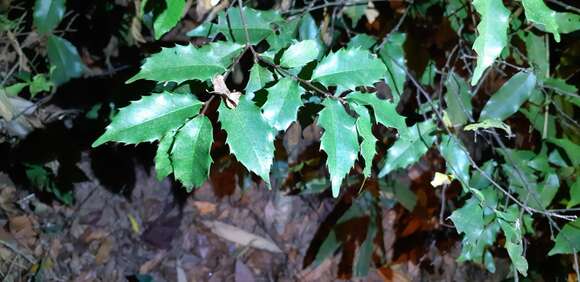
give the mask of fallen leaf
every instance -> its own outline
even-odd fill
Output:
[[[104,240],[103,241],[100,246],[95,257],[95,261],[97,265],[100,265],[108,261],[110,256],[111,251],[113,246],[113,241],[109,238],[108,238]]]
[[[145,274],[151,272],[154,268],[158,266],[160,262],[164,259],[166,255],[166,251],[162,251],[158,252],[154,257],[146,262],[140,266],[139,271],[140,274]]]
[[[210,202],[204,201],[193,201],[193,206],[199,211],[201,215],[205,215],[210,213],[214,213],[216,210],[216,204]]]
[[[247,265],[243,263],[240,259],[237,259],[235,265],[235,281],[238,282],[252,282],[256,281],[253,273]]]
[[[250,246],[255,248],[272,252],[277,253],[281,253],[282,251],[275,243],[270,240],[254,234],[248,232],[232,225],[226,224],[222,222],[216,221],[202,221],[203,224],[208,228],[215,234],[224,239],[238,244],[244,246]]]
[[[17,216],[9,218],[9,225],[10,231],[16,240],[21,244],[28,247],[33,248],[35,245],[37,233],[34,229],[33,225],[33,221],[27,216],[23,215],[21,216]]]

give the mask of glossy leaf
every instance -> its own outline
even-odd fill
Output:
[[[567,208],[570,208],[580,204],[580,179],[578,179],[571,185],[570,190],[570,199],[567,205]]]
[[[179,45],[172,48],[162,48],[162,51],[153,55],[146,59],[139,72],[126,82],[129,83],[142,79],[161,81],[173,81],[179,83],[189,80],[199,80],[203,81],[211,79],[216,75],[225,72],[232,62],[233,57],[237,56],[242,51],[242,45],[234,43],[217,42],[211,43],[200,48],[196,48],[192,45],[182,46]]]
[[[398,139],[388,150],[384,165],[379,174],[379,178],[388,174],[392,171],[401,168],[406,168],[410,165],[416,162],[424,155],[435,140],[436,136],[430,136],[430,134],[435,128],[435,124],[430,120],[416,124],[410,128],[410,139]]]
[[[477,30],[479,34],[474,43],[473,48],[478,53],[477,64],[471,80],[471,85],[477,84],[483,73],[488,67],[492,65],[494,61],[501,53],[504,48],[507,44],[507,37],[508,21],[510,16],[510,12],[503,4],[503,0],[473,0],[474,9],[480,14],[480,22],[477,26]]]
[[[557,254],[569,254],[576,253],[580,251],[580,219],[576,219],[575,221],[567,223],[561,230],[558,234],[555,241],[555,245],[548,254],[551,256]]]
[[[312,77],[313,80],[321,83],[326,86],[337,86],[343,89],[353,89],[357,86],[369,86],[383,77],[386,71],[385,65],[368,51],[355,48],[356,49],[341,49],[335,53],[331,53],[321,60],[321,61],[314,70]]]
[[[450,120],[453,126],[457,126],[464,125],[468,121],[471,116],[472,109],[471,100],[471,96],[469,93],[469,87],[465,81],[454,73],[451,73],[448,78],[445,84],[447,91],[445,95],[445,101],[447,105],[447,111]]]
[[[580,145],[577,144],[568,139],[563,139],[565,138],[559,139],[552,138],[547,140],[550,142],[562,148],[566,153],[574,166],[580,166]]]
[[[300,40],[315,39],[319,39],[319,30],[318,26],[316,22],[310,13],[306,13],[301,17],[301,21],[300,23],[298,32],[299,38]]]
[[[84,66],[77,50],[70,42],[63,38],[52,35],[51,34],[48,38],[47,49],[49,61],[52,67],[54,67],[50,74],[51,78],[55,85],[59,85],[66,82],[70,79],[80,77],[84,71]]]
[[[517,112],[520,107],[530,96],[536,84],[536,76],[530,72],[519,72],[507,81],[488,101],[485,105],[482,111],[479,120],[492,119],[504,120],[513,114]]]
[[[338,197],[342,181],[349,172],[351,168],[354,164],[358,154],[359,148],[355,119],[348,115],[342,104],[336,100],[328,98],[323,101],[324,108],[319,114],[318,123],[324,130],[321,140],[321,149],[327,154],[327,164],[330,174],[333,197]]]
[[[396,104],[390,101],[379,99],[376,94],[372,93],[365,94],[360,92],[354,92],[346,96],[348,100],[364,106],[369,106],[373,109],[375,120],[386,127],[389,127],[397,129],[402,139],[412,139],[412,137],[408,127],[405,122],[406,118],[400,115],[396,110]]]
[[[370,178],[373,161],[373,159],[376,154],[376,146],[377,138],[373,135],[372,131],[372,127],[370,115],[368,110],[364,107],[357,104],[352,103],[348,105],[359,115],[356,121],[357,130],[359,135],[362,139],[360,146],[360,153],[363,158],[365,163],[363,171],[363,175]]]
[[[549,69],[549,61],[545,38],[544,36],[537,36],[532,33],[528,33],[528,34],[525,38],[525,43],[527,51],[527,56],[531,64],[534,68],[534,72],[539,80],[543,80],[547,78]]]
[[[274,33],[273,27],[270,24],[283,21],[281,17],[276,13],[268,11],[263,11],[252,9],[247,7],[243,7],[242,10],[245,20],[245,26],[240,13],[239,7],[232,7],[227,10],[227,14],[222,12],[218,17],[218,23],[213,28],[218,32],[222,33],[227,39],[238,43],[245,44],[246,42],[246,30],[247,30],[251,44],[256,44]]]
[[[212,161],[210,154],[211,145],[213,142],[213,129],[210,120],[204,115],[199,115],[186,123],[176,134],[174,143],[171,152],[171,159],[174,171],[175,178],[181,182],[186,188],[188,192],[194,187],[199,187],[205,182],[209,174],[209,169]]]
[[[280,60],[280,64],[282,67],[293,68],[301,67],[314,60],[318,58],[320,51],[319,47],[317,42],[313,40],[305,40],[293,44],[284,52]]]
[[[158,15],[153,24],[154,30],[155,39],[159,39],[166,33],[176,26],[182,16],[184,12],[185,4],[186,4],[184,0],[165,0],[166,8]]]
[[[110,141],[120,142],[128,144],[135,144],[143,142],[151,142],[160,139],[165,133],[178,127],[188,118],[194,116],[201,109],[202,103],[190,94],[174,94],[167,92],[144,97],[140,100],[133,102],[128,106],[119,110],[119,112],[113,119],[110,125],[106,128],[106,132],[94,142],[92,146],[95,147]]]
[[[560,39],[558,23],[556,19],[556,12],[550,9],[544,2],[544,0],[521,0],[524,7],[526,18],[527,20],[543,27],[547,31],[553,33],[556,42],[560,42]]]
[[[267,101],[262,108],[264,117],[272,127],[278,130],[286,130],[292,122],[297,120],[297,115],[299,108],[303,106],[303,103],[301,99],[301,95],[304,91],[298,84],[296,81],[288,77],[281,79],[273,86],[267,89],[268,93]]]
[[[161,180],[169,175],[173,172],[173,168],[170,155],[170,152],[173,145],[176,132],[175,130],[170,130],[162,137],[159,143],[154,160],[155,160],[155,168],[158,181]]]
[[[475,241],[479,239],[484,230],[484,225],[483,210],[480,205],[477,201],[469,201],[462,207],[454,211],[449,218],[453,221],[454,225],[457,230],[458,234],[464,233],[467,238],[471,241]]]
[[[391,91],[395,104],[397,104],[404,91],[404,86],[406,79],[406,63],[403,45],[406,39],[406,34],[402,33],[395,33],[390,35],[386,39],[386,43],[383,48],[379,53],[387,68],[386,78],[386,82]]]
[[[219,108],[219,120],[227,135],[226,143],[229,145],[230,151],[236,158],[241,163],[250,171],[259,176],[269,185],[270,181],[269,175],[274,155],[274,131],[262,115],[259,108],[250,101],[246,99],[241,99],[239,104],[235,109],[230,109],[222,103]]]
[[[574,32],[578,30],[580,30],[580,15],[572,13],[566,12],[560,12],[555,15],[555,16],[558,27],[558,31],[565,34]]]
[[[363,33],[361,33],[351,38],[347,45],[348,50],[349,49],[357,48],[364,49],[369,49],[374,45],[377,43],[377,39],[373,37]]]
[[[250,76],[247,84],[245,90],[247,92],[253,92],[257,91],[261,89],[269,82],[274,80],[272,73],[267,69],[263,67],[256,63],[253,66],[250,71]]]
[[[36,29],[40,34],[49,34],[52,30],[58,26],[64,15],[65,11],[65,0],[36,0],[35,3],[33,16],[34,22]]]
[[[269,51],[275,51],[280,50],[287,47],[292,44],[296,37],[298,31],[298,27],[301,19],[298,17],[281,24],[277,33],[272,34],[267,37],[266,40],[270,46]]]
[[[470,175],[469,171],[470,165],[469,155],[462,149],[462,144],[458,144],[457,140],[448,136],[444,136],[441,141],[439,149],[441,154],[446,161],[447,171],[455,176],[456,178],[460,179],[465,190],[469,189],[465,185],[469,184],[470,179]]]

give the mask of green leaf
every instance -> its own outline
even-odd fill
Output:
[[[321,60],[317,67],[314,70],[312,77],[313,80],[319,82],[325,86],[337,86],[342,89],[353,89],[357,86],[362,86],[371,85],[382,78],[386,71],[386,67],[379,59],[372,55],[368,50],[356,49],[341,49],[335,53],[331,53]]]
[[[549,61],[547,48],[545,42],[545,37],[537,36],[530,32],[525,38],[525,43],[527,51],[527,55],[529,62],[534,68],[534,72],[539,80],[543,80],[548,78],[549,65]]]
[[[445,97],[445,101],[447,105],[447,112],[453,126],[464,125],[469,119],[471,115],[472,110],[471,99],[471,95],[469,95],[469,87],[463,79],[452,72],[449,76],[445,84],[447,91]]]
[[[530,96],[536,84],[536,76],[530,72],[523,72],[523,71],[516,74],[511,78],[488,100],[481,113],[479,120],[492,119],[504,120],[513,114],[517,112],[520,107]]]
[[[216,31],[222,33],[228,41],[232,41],[244,44],[246,43],[246,29],[249,34],[249,44],[256,44],[274,33],[274,31],[271,24],[284,22],[283,21],[279,14],[267,11],[263,11],[252,9],[247,7],[243,7],[242,10],[245,20],[245,26],[240,13],[239,7],[232,7],[227,10],[227,15],[223,12],[218,15],[218,22],[214,27]]]
[[[555,241],[555,245],[548,254],[550,256],[558,254],[571,254],[576,253],[580,251],[580,218],[572,222],[567,223],[561,230],[557,236]]]
[[[169,175],[173,172],[173,168],[170,155],[170,152],[173,145],[176,133],[176,130],[170,130],[162,137],[159,143],[154,160],[155,160],[155,168],[158,181],[161,180]]]
[[[481,20],[477,27],[479,34],[474,43],[473,48],[478,53],[477,64],[471,80],[471,85],[476,85],[486,69],[493,64],[494,60],[499,56],[504,48],[507,44],[507,32],[509,23],[510,12],[503,4],[503,0],[474,0],[473,3],[475,9],[480,15]]]
[[[141,68],[140,72],[128,80],[127,84],[140,79],[144,79],[160,81],[172,81],[179,83],[189,80],[199,80],[203,81],[211,79],[216,75],[225,72],[232,62],[233,57],[237,56],[242,50],[242,45],[234,43],[222,42],[215,42],[196,49],[193,45],[181,46],[179,45],[172,48],[162,48],[162,51],[147,58]]]
[[[575,144],[575,143],[568,139],[563,139],[565,138],[559,139],[551,138],[547,140],[549,141],[548,142],[552,143],[562,148],[566,153],[574,166],[580,166],[580,145]]]
[[[466,191],[469,188],[463,185],[463,184],[468,185],[470,180],[470,176],[469,172],[470,164],[469,155],[465,151],[461,149],[462,145],[457,143],[456,139],[446,135],[442,139],[439,149],[443,157],[446,161],[447,171],[452,174],[456,177],[462,180],[462,185]]]
[[[355,119],[350,116],[339,101],[328,98],[323,101],[324,108],[319,114],[318,123],[324,130],[321,140],[321,149],[327,154],[327,164],[330,174],[333,197],[338,197],[342,181],[354,164],[358,154],[359,148],[358,139],[355,122]]]
[[[351,20],[351,25],[350,23],[351,28],[355,28],[360,20],[365,14],[365,10],[367,9],[366,5],[362,5],[358,4],[360,5],[351,5],[345,8],[344,9],[344,14],[346,14]]]
[[[231,153],[249,170],[259,176],[269,185],[270,181],[269,175],[274,155],[274,131],[263,117],[259,108],[250,101],[246,99],[240,99],[238,106],[231,110],[222,103],[219,108],[219,120],[227,135],[226,143],[229,145]]]
[[[306,13],[301,17],[301,21],[299,27],[298,33],[300,41],[301,40],[314,39],[314,40],[319,39],[319,29],[317,24],[314,19],[310,13]]]
[[[357,130],[359,135],[362,139],[360,146],[360,152],[363,158],[365,163],[363,173],[364,177],[370,177],[374,157],[376,153],[376,144],[377,140],[372,131],[372,127],[371,120],[369,112],[365,107],[352,103],[348,105],[354,109],[358,116],[356,123]]]
[[[354,92],[347,95],[347,100],[354,102],[360,105],[369,106],[373,109],[375,120],[386,127],[396,128],[402,139],[412,139],[412,137],[408,127],[405,122],[406,118],[400,115],[396,110],[396,104],[390,101],[379,99],[376,94],[364,94],[360,92]]]
[[[205,182],[209,174],[209,169],[212,162],[210,154],[211,145],[213,142],[213,129],[210,120],[204,115],[199,115],[186,123],[176,134],[174,144],[171,150],[171,159],[173,166],[175,178],[181,182],[186,188],[189,193],[193,187],[199,187]]]
[[[35,26],[37,31],[42,35],[49,34],[52,30],[58,26],[64,15],[65,11],[65,0],[36,0],[35,3],[33,17]]]
[[[320,265],[324,260],[334,255],[337,249],[338,250],[341,245],[337,238],[336,234],[337,233],[333,230],[332,229],[326,238],[322,243],[319,248],[314,260],[313,265],[316,266]]]
[[[580,15],[572,13],[566,12],[560,12],[555,14],[555,16],[558,27],[558,31],[565,34],[574,32],[578,30],[580,30]]]
[[[160,39],[163,35],[169,31],[178,23],[182,16],[184,11],[185,5],[185,0],[165,0],[166,9],[158,15],[153,24],[155,38],[156,40]]]
[[[527,261],[523,255],[522,228],[522,223],[518,216],[519,212],[515,206],[511,206],[506,212],[501,212],[497,211],[496,213],[499,217],[497,221],[499,222],[500,226],[504,233],[506,238],[505,247],[511,260],[518,272],[527,277],[528,264]]]
[[[377,227],[372,217],[371,218],[365,240],[362,245],[358,249],[356,263],[354,267],[354,273],[353,273],[355,277],[366,277],[368,274],[370,265],[372,261],[374,240],[377,232]]]
[[[79,77],[83,74],[84,66],[78,53],[76,48],[68,41],[63,38],[52,35],[48,36],[47,50],[50,66],[55,68],[51,70],[51,79],[57,86],[73,78]]]
[[[387,84],[391,90],[395,104],[397,104],[404,91],[404,86],[406,79],[406,61],[405,61],[403,45],[406,39],[406,34],[402,33],[393,33],[386,38],[386,43],[383,48],[379,53],[387,68],[386,79]]]
[[[255,92],[261,89],[269,82],[274,80],[272,73],[267,69],[263,67],[256,63],[255,63],[250,71],[250,76],[247,84],[245,90],[247,92]]]
[[[48,80],[44,74],[38,74],[34,76],[32,81],[29,86],[30,94],[31,94],[31,98],[35,96],[39,93],[42,92],[46,92],[50,91],[53,86],[53,83]]]
[[[416,162],[424,155],[435,140],[436,136],[430,136],[430,134],[435,128],[432,119],[424,122],[415,124],[414,126],[410,128],[410,139],[398,139],[388,150],[384,166],[379,173],[379,177],[383,177],[395,169],[406,168],[410,165]]]
[[[435,77],[437,73],[436,74],[437,69],[436,64],[434,61],[430,60],[429,61],[420,79],[420,83],[424,85],[432,85],[434,82]]]
[[[578,179],[571,185],[570,190],[570,199],[567,205],[567,207],[568,209],[580,204],[580,179]]]
[[[282,67],[292,68],[301,67],[314,60],[318,58],[320,51],[318,44],[315,40],[305,40],[293,44],[284,52],[281,58],[280,63]]]
[[[448,17],[451,24],[452,29],[456,32],[460,30],[460,29],[463,24],[464,19],[468,16],[468,7],[467,3],[461,0],[450,0],[447,5],[444,6],[446,10],[444,16]]]
[[[358,34],[351,38],[347,45],[347,49],[359,48],[362,49],[369,49],[374,45],[377,43],[377,39],[373,37],[363,33],[359,34]]]
[[[190,94],[174,94],[167,92],[146,96],[140,100],[133,102],[128,106],[119,110],[119,112],[113,119],[110,125],[106,128],[106,132],[92,144],[93,148],[109,141],[114,141],[129,144],[134,144],[159,140],[165,133],[178,127],[187,119],[195,115],[201,109],[202,103],[194,96]]]
[[[286,77],[281,79],[273,86],[267,89],[268,93],[267,101],[263,106],[263,115],[270,125],[277,130],[285,130],[289,127],[291,123],[297,119],[298,109],[304,105],[301,99],[301,95],[304,91],[296,81],[288,77]]]
[[[459,234],[464,233],[467,239],[471,241],[475,241],[479,239],[484,229],[484,225],[483,210],[478,202],[479,201],[468,201],[463,207],[454,211],[449,218],[452,220]]]
[[[17,96],[25,87],[29,85],[28,83],[15,83],[13,84],[5,87],[4,90],[5,91],[7,96]]]
[[[529,21],[541,26],[547,31],[553,33],[556,42],[560,42],[560,39],[558,23],[556,19],[556,12],[550,9],[544,2],[544,0],[521,0],[524,7],[526,18]]]

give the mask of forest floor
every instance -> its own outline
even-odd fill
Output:
[[[325,260],[317,266],[303,267],[305,255],[318,229],[333,210],[334,199],[314,195],[292,196],[249,183],[247,187],[236,187],[231,194],[219,197],[226,185],[237,185],[226,173],[214,178],[189,197],[181,197],[170,180],[156,181],[153,171],[135,164],[135,184],[129,193],[116,193],[104,188],[93,174],[87,154],[83,154],[79,166],[88,177],[86,181],[75,184],[75,205],[67,206],[56,203],[47,205],[28,192],[17,188],[6,174],[0,175],[0,225],[9,227],[0,231],[0,273],[5,281],[23,281],[30,278],[41,279],[37,281],[142,281],[334,281],[340,273],[341,262],[340,255]],[[372,269],[367,278],[351,280],[374,281],[455,281],[471,279],[478,281],[496,281],[508,271],[499,264],[495,276],[488,274],[480,267],[469,264],[458,264],[455,260],[459,251],[459,241],[447,251],[439,251],[434,242],[417,262],[399,260],[389,262],[387,268]],[[383,241],[388,255],[392,260],[396,234],[404,232],[405,226],[396,226],[397,210],[383,210]]]

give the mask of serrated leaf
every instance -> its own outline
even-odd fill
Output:
[[[225,72],[232,62],[232,58],[238,55],[242,50],[242,45],[226,42],[221,43],[215,42],[204,46],[200,48],[196,48],[192,45],[182,46],[179,45],[172,48],[162,48],[162,51],[147,58],[141,68],[140,72],[128,80],[127,84],[140,79],[144,79],[160,81],[173,81],[179,83],[189,80],[199,80],[203,81],[211,79],[216,75]]]
[[[40,34],[49,34],[52,30],[58,26],[64,15],[65,11],[65,0],[36,0],[35,3],[33,16],[34,22],[36,29]]]
[[[465,191],[469,188],[463,185],[463,184],[468,185],[470,180],[470,176],[469,171],[470,166],[469,155],[462,149],[462,145],[457,143],[456,139],[447,135],[443,137],[439,147],[441,154],[446,161],[447,172],[452,174],[456,177],[461,180]]]
[[[479,34],[474,43],[473,48],[478,55],[477,62],[471,81],[471,85],[477,84],[483,73],[488,67],[492,65],[494,61],[501,53],[504,48],[507,44],[507,33],[509,22],[510,12],[503,4],[503,0],[473,0],[474,9],[480,14],[480,22],[477,26],[477,30]]]
[[[291,123],[297,119],[298,109],[304,105],[301,99],[301,95],[304,91],[296,81],[288,77],[286,77],[281,79],[273,86],[267,89],[268,93],[267,101],[263,106],[263,115],[270,125],[277,130],[285,130],[289,127]]]
[[[523,71],[516,74],[505,83],[488,101],[485,105],[481,113],[479,120],[492,119],[504,120],[518,111],[520,107],[530,96],[536,84],[536,76],[532,73]]]
[[[557,254],[571,254],[580,251],[580,219],[576,219],[575,221],[567,223],[561,230],[558,234],[555,241],[555,245],[548,254],[550,256]]]
[[[229,145],[230,151],[247,169],[259,176],[269,185],[270,182],[269,175],[274,155],[274,131],[263,117],[259,108],[250,101],[246,99],[241,99],[239,105],[233,109],[229,109],[222,103],[219,108],[219,120],[223,129],[226,131],[227,135],[226,143]]]
[[[300,16],[282,24],[279,28],[278,33],[274,33],[268,36],[266,40],[270,46],[269,51],[275,51],[280,50],[290,45],[296,38],[299,22],[300,24]]]
[[[274,80],[272,73],[267,69],[263,67],[256,63],[253,66],[250,71],[250,76],[247,84],[245,90],[247,92],[253,92],[257,91],[261,89],[269,82]]]
[[[354,92],[347,95],[347,100],[351,101],[364,106],[369,106],[373,109],[375,121],[387,127],[396,128],[402,139],[412,139],[409,129],[405,122],[406,118],[400,115],[396,110],[396,104],[390,101],[379,99],[377,95],[373,93],[368,94],[364,94],[360,92]]]
[[[324,108],[319,114],[318,123],[324,130],[321,139],[321,149],[327,154],[327,164],[330,174],[333,197],[338,197],[342,181],[354,164],[358,154],[359,148],[358,139],[355,122],[355,119],[348,115],[342,104],[338,101],[333,99],[328,98],[323,101]]]
[[[387,37],[386,42],[379,54],[383,60],[387,68],[386,78],[386,82],[391,91],[395,104],[397,104],[404,91],[404,86],[406,79],[406,63],[403,45],[406,39],[406,34],[402,33],[393,33]]]
[[[372,131],[372,127],[370,115],[368,109],[355,103],[352,103],[348,105],[358,114],[358,117],[356,123],[357,130],[359,135],[362,139],[360,146],[360,153],[364,160],[365,164],[364,163],[363,175],[370,178],[373,161],[373,159],[376,154],[376,146],[377,138],[373,135]]]
[[[247,7],[243,7],[242,10],[245,20],[245,26],[240,13],[239,7],[232,7],[227,10],[227,15],[223,12],[218,15],[218,23],[213,28],[218,32],[222,33],[228,40],[243,44],[246,43],[246,29],[249,34],[249,44],[256,44],[275,32],[270,24],[283,22],[283,20],[279,14],[269,11],[263,11],[252,9]]]
[[[176,132],[175,130],[170,130],[162,137],[159,143],[154,160],[155,160],[155,168],[158,181],[161,180],[169,175],[173,172],[173,168],[170,156],[170,152],[173,145]]]
[[[48,38],[47,51],[50,64],[53,68],[50,74],[51,78],[55,85],[59,85],[73,78],[79,77],[83,74],[84,66],[75,46],[65,39],[51,34]]]
[[[128,106],[120,109],[118,114],[114,117],[110,125],[106,127],[106,132],[91,145],[95,147],[110,141],[120,142],[128,144],[134,144],[159,140],[165,133],[178,127],[188,118],[196,115],[201,108],[202,104],[195,96],[188,94],[174,94],[167,92],[145,96],[140,100],[133,102]]]
[[[199,115],[186,123],[176,134],[174,144],[171,150],[171,157],[175,178],[180,181],[189,192],[195,187],[201,186],[206,180],[209,174],[209,169],[212,162],[210,154],[211,145],[213,142],[213,129],[210,120],[204,115]]]
[[[570,199],[567,205],[567,207],[568,209],[580,204],[580,179],[578,179],[571,185],[570,190]]]
[[[335,53],[331,53],[321,60],[321,61],[314,70],[311,80],[319,82],[325,86],[337,86],[343,89],[353,89],[357,86],[371,85],[382,78],[386,71],[386,67],[379,59],[372,55],[369,51],[355,48],[356,49],[341,49]]]
[[[556,12],[550,9],[544,2],[544,0],[521,0],[524,7],[526,18],[527,20],[543,27],[547,31],[553,33],[556,42],[560,42],[560,36],[558,30],[559,29],[557,20],[556,19]]]
[[[559,139],[553,138],[549,138],[548,141],[562,148],[566,153],[574,166],[580,166],[580,145],[576,144],[570,140],[565,138]]]
[[[379,173],[379,177],[383,177],[395,169],[406,168],[410,165],[416,162],[424,155],[435,140],[435,136],[430,136],[430,133],[434,131],[435,127],[431,119],[424,122],[415,124],[414,126],[410,128],[410,139],[398,139],[388,150],[384,165]]]
[[[480,205],[477,201],[469,201],[462,207],[454,211],[449,218],[453,221],[455,227],[456,227],[458,234],[464,233],[469,241],[477,241],[480,237],[484,230],[484,225],[483,210]]]
[[[282,67],[293,68],[301,67],[314,60],[318,58],[320,51],[318,44],[315,40],[305,40],[293,44],[284,52],[280,60],[280,64]]]
[[[544,37],[537,36],[530,32],[525,38],[525,43],[527,51],[527,56],[531,65],[533,66],[534,72],[539,80],[543,80],[548,77],[549,65],[549,61],[547,49],[545,42]]]
[[[166,9],[158,15],[153,24],[155,38],[156,40],[160,39],[163,35],[169,31],[178,23],[182,16],[184,11],[185,5],[185,0],[165,0]]]
[[[351,28],[355,28],[362,17],[364,14],[365,16],[365,10],[368,8],[364,5],[358,5],[354,4],[356,5],[351,5],[345,8],[344,9],[344,14],[346,14],[351,20],[351,25],[350,23]]]
[[[472,111],[471,96],[469,93],[469,87],[463,79],[452,72],[449,76],[445,84],[447,91],[445,95],[445,101],[447,105],[447,111],[450,120],[453,126],[464,125],[468,121],[471,116]]]
[[[348,42],[347,47],[349,49],[356,48],[365,49],[369,49],[374,45],[377,43],[377,39],[373,37],[363,33],[359,34],[358,34],[351,38],[352,39]]]

